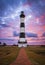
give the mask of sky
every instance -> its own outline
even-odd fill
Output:
[[[25,17],[25,22],[24,20],[25,26],[25,31],[27,34],[26,33],[27,37],[35,36],[36,35],[39,37],[45,37],[45,0],[0,0],[0,38],[8,37],[12,38],[10,37],[16,37],[16,35],[17,37],[16,32],[17,34],[20,33],[20,19],[19,15],[20,17],[20,12],[23,11],[24,11]],[[30,36],[30,35],[31,35],[32,36]]]

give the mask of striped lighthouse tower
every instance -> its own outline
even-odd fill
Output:
[[[18,47],[27,47],[27,41],[25,37],[25,26],[24,19],[25,21],[25,16],[23,11],[21,11],[20,20],[20,34],[18,43]]]

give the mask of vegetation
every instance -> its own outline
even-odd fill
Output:
[[[2,44],[2,42],[0,42],[0,46],[7,46],[7,44],[5,43]]]
[[[45,47],[43,46],[27,46],[29,47],[25,48],[28,56],[31,61],[34,65],[45,65]]]
[[[26,52],[28,56],[28,57],[33,64],[34,65],[45,65],[45,46],[29,46],[25,48]],[[17,56],[19,52],[20,48],[14,45],[12,46],[7,46],[3,45],[5,46],[0,46],[0,65],[10,65],[10,63],[12,63],[15,59],[16,61]]]
[[[3,46],[6,46],[6,43],[3,43]]]
[[[1,46],[1,41],[0,44]]]
[[[2,45],[1,41],[0,43],[0,47]]]
[[[20,48],[19,48],[16,46],[1,46],[0,49],[0,65],[8,65],[13,62],[16,58],[18,54]]]

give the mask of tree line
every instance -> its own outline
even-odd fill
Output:
[[[6,46],[8,44],[4,43],[2,44],[0,41],[0,46]]]
[[[2,44],[0,41],[0,46],[7,46],[7,44],[5,43]],[[12,46],[19,46],[14,44],[13,44]]]

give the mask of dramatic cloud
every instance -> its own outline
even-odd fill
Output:
[[[20,33],[20,17],[19,16],[21,11],[23,10],[25,14],[26,18],[25,16],[25,27],[26,25],[25,29],[26,33],[28,32],[29,34],[29,32],[38,34],[40,37],[45,30],[45,0],[0,0],[0,29],[1,29],[3,28],[1,27],[6,27],[4,28],[8,27],[7,28],[10,27],[14,30],[9,33],[12,33],[13,35],[13,31],[19,32],[17,33]],[[14,34],[15,37],[15,35],[18,36],[18,34]],[[33,36],[33,34],[32,34],[29,36]],[[3,30],[4,30],[5,29],[3,29]],[[8,29],[6,29],[6,30],[7,30]],[[34,36],[35,36],[35,35],[34,34]],[[1,30],[0,30],[0,31],[1,31]]]

